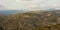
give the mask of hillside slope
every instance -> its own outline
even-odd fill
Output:
[[[38,11],[38,13],[34,12],[34,13],[29,12],[25,13],[19,13],[6,16],[0,16],[0,26],[4,28],[6,30],[48,30],[52,28],[52,30],[56,30],[54,29],[58,30],[56,29],[60,30],[59,26],[60,27],[59,23],[60,25],[60,10],[58,11],[44,11],[42,12]],[[32,12],[33,12],[33,11],[32,10]]]

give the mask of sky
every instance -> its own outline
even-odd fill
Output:
[[[23,9],[32,10],[38,10],[42,9],[53,8],[60,9],[60,0],[0,0],[0,9],[12,9],[19,10]]]

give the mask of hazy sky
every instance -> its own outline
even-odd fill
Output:
[[[53,8],[60,8],[60,0],[0,0],[0,9],[17,9],[15,10],[20,9],[30,9],[28,10],[33,9],[40,9]]]

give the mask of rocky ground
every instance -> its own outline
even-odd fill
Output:
[[[5,30],[60,30],[60,10],[57,10],[53,11],[41,11],[43,12],[39,11],[36,11],[32,12],[34,11],[30,12],[24,13],[19,13],[5,16],[0,16],[0,24],[1,30],[3,28]]]

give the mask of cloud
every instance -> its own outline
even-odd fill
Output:
[[[55,8],[60,6],[60,1],[59,3],[60,0],[50,0],[42,2],[42,4],[40,6],[43,8],[47,8],[45,7],[50,8],[52,7]]]
[[[51,8],[51,7],[56,8],[60,8],[60,0],[0,0],[0,4],[5,7],[2,8],[9,9],[40,9]]]
[[[28,1],[17,1],[19,0],[16,1],[18,8],[19,6],[25,8],[25,9],[29,9],[39,6],[37,3],[40,3],[38,1],[40,0],[36,0]]]
[[[26,7],[27,9],[45,9],[45,8],[52,8],[53,7],[53,8],[56,8],[60,6],[60,2],[59,2],[60,0],[33,0],[33,1],[19,1],[17,0],[17,2],[15,3],[24,5],[22,6],[24,8]],[[23,6],[24,6],[24,7]]]
[[[16,5],[16,1],[14,0],[0,0],[0,4],[4,6],[5,9],[15,9]]]
[[[34,1],[32,0],[19,0],[22,1]]]

